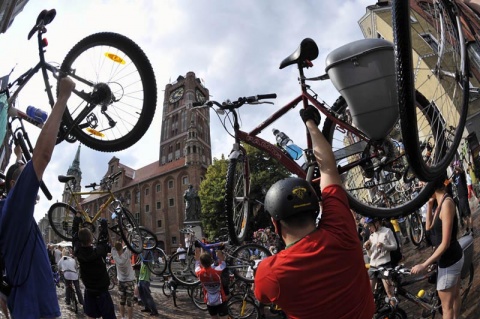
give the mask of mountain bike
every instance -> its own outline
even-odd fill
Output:
[[[428,20],[432,25],[431,32],[437,36],[440,50],[436,51],[429,47],[422,47],[429,58],[413,67],[411,61],[405,62],[412,53],[412,44],[403,39],[410,36],[410,27],[403,22],[409,22],[408,1],[394,1],[394,19],[395,46],[383,39],[368,39],[356,41],[331,52],[327,58],[327,74],[313,77],[305,77],[305,69],[312,67],[319,51],[315,41],[309,38],[302,40],[297,50],[281,62],[280,69],[293,65],[297,65],[301,94],[277,110],[249,132],[241,130],[237,110],[244,105],[269,103],[262,100],[276,98],[275,94],[257,95],[219,102],[192,103],[194,107],[218,107],[219,112],[226,115],[222,123],[224,127],[235,140],[229,159],[226,187],[225,207],[231,239],[236,245],[245,239],[252,204],[249,199],[250,191],[250,170],[248,156],[241,143],[246,143],[264,152],[268,156],[275,159],[295,176],[318,182],[319,175],[311,150],[311,137],[306,133],[305,164],[300,165],[281,149],[257,135],[299,104],[304,108],[311,104],[326,116],[322,132],[332,146],[348,197],[351,208],[365,216],[387,218],[403,216],[421,207],[433,192],[433,183],[427,183],[414,199],[410,196],[413,190],[396,194],[397,184],[417,183],[421,180],[432,181],[445,171],[455,153],[464,130],[469,90],[468,71],[465,67],[467,58],[462,30],[458,28],[458,12],[454,12],[448,0],[435,1],[429,7],[431,15],[437,18]],[[307,82],[331,79],[342,95],[331,107],[322,101]],[[382,200],[385,195],[391,197],[393,206],[386,208]],[[225,124],[228,118],[234,131],[230,133]],[[429,141],[431,148],[421,145],[423,141]],[[413,82],[413,70],[417,79],[424,82]],[[390,93],[396,91],[398,86],[398,97]]]
[[[73,238],[72,226],[75,215],[79,213],[82,218],[84,227],[89,227],[94,235],[97,228],[95,224],[102,216],[108,212],[115,225],[109,227],[109,229],[123,239],[126,246],[134,253],[141,253],[145,244],[143,236],[145,229],[141,229],[130,211],[124,207],[121,200],[117,199],[112,191],[112,187],[115,180],[122,172],[120,171],[105,177],[99,184],[93,183],[85,187],[94,189],[88,192],[73,192],[75,180],[75,176],[71,175],[67,176],[60,175],[58,178],[61,183],[65,183],[67,191],[69,195],[69,203],[58,202],[53,204],[49,209],[47,213],[50,225],[56,234],[63,239],[71,242]],[[94,216],[90,216],[87,212],[83,210],[80,201],[82,195],[106,195],[107,197]],[[146,241],[156,246],[156,242]],[[96,187],[102,188],[97,191]]]
[[[247,284],[243,286],[243,291],[232,294],[229,298],[227,302],[228,312],[229,316],[235,319],[239,319],[248,318],[255,319],[260,318],[260,312],[259,303],[256,299],[253,292],[251,284]]]
[[[195,251],[195,247],[200,247],[206,252],[212,255],[214,262],[218,261],[216,250],[222,250],[225,256],[225,261],[228,269],[233,273],[236,278],[246,282],[252,283],[254,279],[254,271],[260,261],[269,256],[271,256],[271,252],[265,247],[255,244],[246,244],[239,246],[233,246],[226,242],[221,242],[206,244],[196,239],[194,230],[190,228],[184,228],[179,231],[189,237],[191,245],[187,248],[186,252],[176,252],[170,257],[169,264],[169,271],[172,277],[178,282],[186,286],[194,286],[200,282],[195,273],[195,262],[194,257]],[[178,256],[185,253],[187,257],[184,265],[178,261]]]
[[[49,103],[53,108],[54,100],[49,77],[49,71],[56,80],[67,75],[75,81],[76,86],[66,108],[58,136],[58,142],[65,140],[72,143],[77,140],[95,150],[112,152],[128,148],[139,140],[149,128],[155,112],[157,94],[154,72],[146,55],[138,45],[123,35],[108,32],[92,34],[80,41],[69,51],[60,67],[46,62],[45,53],[48,42],[44,35],[47,31],[46,26],[54,20],[56,10],[44,10],[40,13],[34,26],[28,34],[28,40],[36,33],[38,42],[39,62],[34,66],[7,85],[4,91],[8,96],[8,111],[11,116],[16,116],[18,111],[15,107],[16,98],[29,81],[40,70],[42,74]],[[40,122],[34,124],[40,128],[44,125]],[[1,79],[7,81],[11,74]]]

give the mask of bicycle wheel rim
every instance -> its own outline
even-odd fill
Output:
[[[77,212],[74,208],[69,205],[65,203],[55,203],[49,208],[48,215],[49,223],[54,232],[61,238],[67,241],[72,241],[73,238],[72,233],[73,219]]]
[[[414,191],[413,186],[421,181],[417,178],[405,178],[405,174],[411,169],[401,145],[402,135],[398,123],[384,140],[374,141],[366,141],[348,129],[348,125],[353,125],[349,108],[344,99],[338,99],[329,111],[335,120],[328,118],[324,122],[323,134],[332,147],[351,208],[355,211],[365,216],[384,218],[389,218],[407,215],[418,209],[426,202],[433,192],[433,183],[426,183],[424,187],[419,190],[417,195],[413,196]],[[439,115],[430,108],[423,112],[426,102],[420,94],[416,94],[416,105],[423,117],[427,118],[428,122],[432,122]],[[402,192],[395,191],[402,188]],[[430,127],[433,132],[436,128]]]
[[[185,254],[185,252],[176,252],[170,257],[169,264],[169,271],[171,275],[175,280],[183,285],[188,286],[193,286],[198,284],[199,280],[195,273],[195,262],[193,254],[188,255],[185,261],[185,265],[182,265],[178,258],[179,255]]]
[[[227,304],[228,310],[229,315],[234,318],[238,319],[249,318],[259,318],[259,310],[254,301],[249,298],[247,298],[242,295],[235,295],[237,296],[232,296],[229,300]]]
[[[246,244],[237,248],[227,259],[227,264],[229,269],[233,270],[234,275],[241,280],[249,283],[253,283],[254,279],[254,274],[256,269],[261,261],[266,258],[272,255],[270,251],[263,246],[255,244]]]
[[[125,208],[121,208],[122,212],[117,218],[120,234],[126,245],[131,251],[137,254],[141,253],[143,250],[143,241],[142,233],[136,221],[131,213]]]
[[[409,216],[410,228],[410,238],[413,244],[416,246],[420,245],[423,239],[424,235],[423,227],[421,217],[418,212],[414,212]]]
[[[93,149],[108,152],[119,151],[132,145],[144,135],[151,123],[155,112],[157,95],[155,77],[151,64],[141,48],[128,38],[119,34],[106,32],[91,35],[83,39],[72,48],[65,58],[61,66],[61,70],[76,82],[76,90],[96,94],[100,96],[96,105],[80,122],[72,128],[71,134],[84,144]],[[88,103],[73,93],[68,102],[63,121],[67,127],[71,127],[77,117]]]
[[[467,54],[463,37],[459,31],[456,16],[451,9],[452,4],[448,1],[441,0],[431,3],[425,1],[418,4],[413,1],[410,9],[407,1],[395,1],[393,6],[394,16],[393,24],[396,59],[398,98],[402,131],[404,138],[406,151],[413,170],[420,179],[427,181],[433,181],[444,174],[457,150],[463,135],[468,109],[469,83],[467,67]],[[414,103],[414,89],[421,93],[428,100],[430,105],[438,110],[441,115],[434,125],[438,125],[437,133],[431,137],[433,146],[429,156],[425,156],[425,151],[420,144],[429,137],[422,130],[422,121],[418,119],[415,108],[411,107]],[[409,23],[412,18],[416,23]]]
[[[248,162],[244,156],[241,156],[236,159],[231,159],[228,165],[225,198],[225,206],[227,217],[227,223],[230,239],[233,244],[240,245],[244,240],[246,236],[248,228],[250,207],[249,198]]]
[[[147,263],[147,266],[154,275],[160,276],[164,273],[167,267],[167,257],[164,251],[158,247],[157,248],[151,251],[152,261]]]
[[[139,226],[140,231],[142,235],[143,241],[143,249],[146,250],[153,250],[157,247],[158,239],[157,241],[157,236],[151,231],[145,227],[141,226]]]
[[[203,288],[201,284],[199,284],[191,288],[191,295],[192,301],[197,308],[203,311],[207,311],[207,306],[204,300],[204,293]]]

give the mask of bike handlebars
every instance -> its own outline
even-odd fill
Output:
[[[121,175],[122,171],[118,171],[118,172],[112,174],[104,178],[100,183],[100,184],[95,183],[95,182],[85,186],[85,188],[93,188],[95,191],[95,187],[103,185],[109,183],[113,182],[117,177]]]
[[[273,103],[271,102],[261,102],[261,100],[268,99],[274,99],[278,96],[274,93],[269,94],[261,94],[253,96],[245,97],[241,97],[234,101],[227,100],[222,103],[215,101],[210,100],[205,102],[195,102],[191,105],[194,107],[203,107],[201,106],[213,107],[215,104],[219,109],[224,110],[233,109],[238,108],[245,104]]]

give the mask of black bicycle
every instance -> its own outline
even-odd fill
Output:
[[[156,107],[157,94],[155,76],[150,62],[140,47],[127,37],[116,33],[106,32],[93,34],[78,42],[68,53],[59,68],[52,64],[46,62],[45,53],[48,42],[44,35],[47,31],[46,26],[54,20],[56,10],[44,10],[40,13],[34,26],[28,34],[28,40],[36,33],[38,42],[39,62],[0,91],[7,94],[9,116],[20,116],[38,127],[43,127],[42,121],[32,119],[14,107],[18,94],[38,71],[42,73],[49,104],[53,107],[54,99],[49,78],[50,72],[56,80],[67,75],[77,84],[64,113],[57,143],[63,140],[73,143],[77,140],[91,148],[99,151],[112,152],[127,148],[137,142],[144,134],[151,124]],[[8,80],[11,73],[3,78]]]

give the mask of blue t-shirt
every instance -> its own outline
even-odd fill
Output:
[[[60,316],[60,310],[51,268],[45,244],[40,231],[33,216],[36,199],[40,183],[37,178],[32,162],[29,161],[5,200],[0,201],[0,249],[5,261],[8,282],[14,286],[8,300],[8,306],[13,318],[54,318]]]

